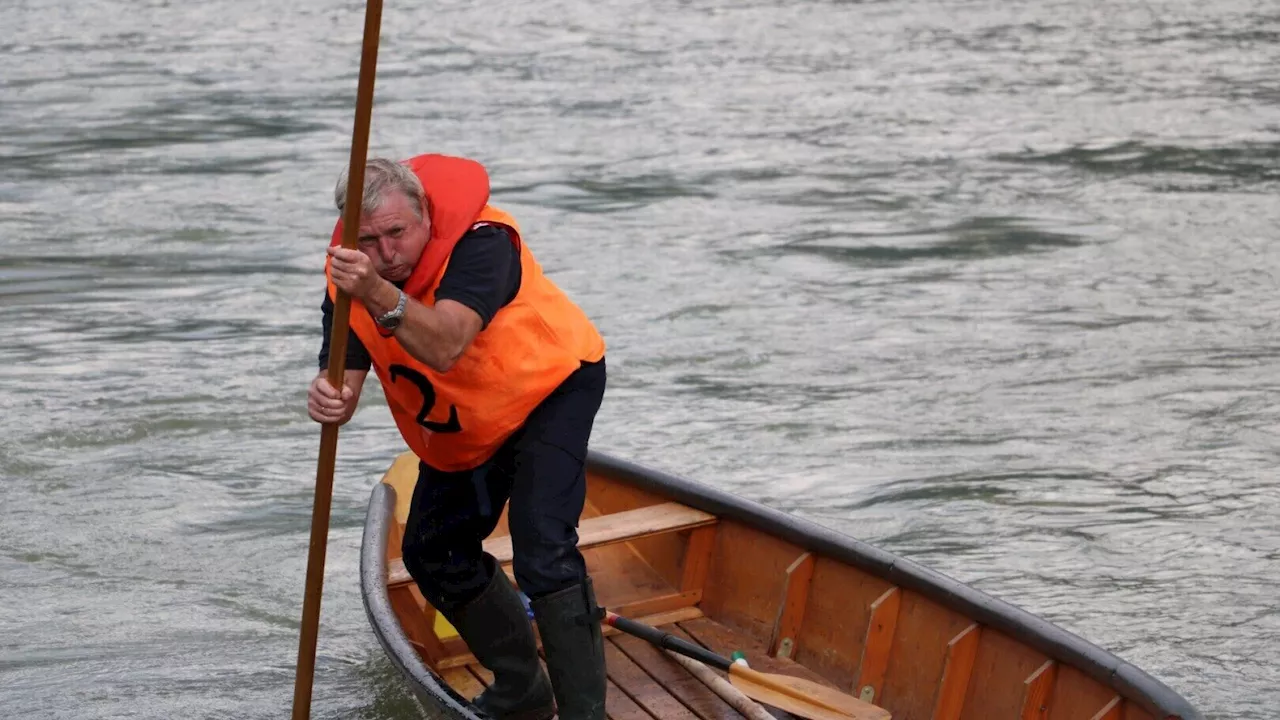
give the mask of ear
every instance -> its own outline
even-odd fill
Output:
[[[428,224],[430,223],[430,204],[424,192],[424,194],[419,195],[419,210],[424,221]]]

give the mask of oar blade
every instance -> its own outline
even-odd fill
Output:
[[[755,701],[772,706],[808,720],[888,720],[888,713],[872,715],[865,714],[851,715],[835,711],[818,704],[762,685],[737,674],[730,674],[730,682],[747,696]]]
[[[830,709],[858,718],[890,717],[887,711],[850,695],[812,681],[786,675],[772,673],[767,675],[771,684],[782,685],[798,694]]]
[[[765,673],[735,666],[730,675],[730,681],[747,695],[758,701],[778,707],[794,714],[815,720],[890,720],[891,716],[887,710],[814,682],[781,674]],[[768,698],[757,696],[753,692],[763,695],[767,694]]]

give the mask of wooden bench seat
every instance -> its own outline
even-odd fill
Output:
[[[669,502],[581,520],[578,530],[580,550],[638,539],[654,535],[692,529],[714,524],[717,520],[714,515],[674,502]],[[514,556],[510,535],[489,537],[483,544],[485,551],[493,555],[500,564],[509,564]],[[412,580],[401,559],[397,558],[388,564],[388,585],[393,588],[411,583]]]

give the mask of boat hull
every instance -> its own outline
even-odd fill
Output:
[[[881,672],[882,687],[868,688],[867,696],[899,716],[939,716],[970,717],[975,707],[1006,708],[981,717],[1021,717],[1035,693],[1044,693],[1044,717],[1120,720],[1166,719],[1203,720],[1203,715],[1180,695],[1139,668],[1049,622],[944,575],[843,534],[710,487],[592,451],[588,468],[592,488],[616,489],[597,501],[603,506],[648,497],[644,502],[670,501],[716,517],[724,534],[756,538],[761,559],[771,553],[799,552],[805,563],[793,563],[782,583],[792,579],[792,569],[805,576],[805,593],[834,587],[832,578],[856,577],[894,590],[880,598],[893,600],[899,638],[915,638],[914,633],[942,632],[947,668],[965,663],[963,683],[957,687],[954,670],[922,674],[919,688],[883,680],[901,661]],[[406,633],[405,602],[396,607],[388,594],[388,578],[399,548],[388,547],[389,537],[398,540],[396,489],[385,481],[374,488],[369,505],[361,555],[361,579],[365,607],[374,633],[389,657],[433,716],[480,720],[466,698],[444,676],[446,663],[412,643]],[[826,629],[799,632],[800,623],[822,623],[821,602],[810,600],[812,619],[797,620],[789,605],[794,592],[763,610],[714,590],[740,581],[744,571],[731,569],[732,555],[720,547],[712,564],[712,581],[704,595],[700,589],[693,602],[728,627],[751,629],[774,622],[770,655],[797,657],[841,690],[855,694],[866,676],[874,640],[870,629],[863,647],[823,646]],[[1035,672],[1004,694],[1025,693],[1025,698],[984,698],[981,689],[970,687],[969,675],[1000,652],[1018,653]],[[627,545],[643,557],[642,548],[677,545],[688,553],[694,542],[639,537]],[[682,567],[655,554],[647,562],[679,583],[682,569],[688,582],[690,560]],[[949,628],[910,627],[946,614]],[[978,632],[994,631],[990,639],[978,650]],[[838,683],[844,667],[862,668]],[[762,643],[768,640],[768,628],[755,631]],[[658,611],[668,606],[650,603],[644,606]],[[790,644],[797,639],[809,657]],[[678,527],[688,535],[693,523]],[[400,469],[402,491],[406,465]],[[787,635],[779,648],[777,634]],[[962,630],[947,644],[956,627]],[[789,621],[796,626],[779,632]],[[973,683],[985,682],[975,674]]]

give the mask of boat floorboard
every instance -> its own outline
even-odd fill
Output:
[[[606,709],[609,720],[739,720],[742,715],[662,651],[637,638],[618,634],[604,639],[608,680]],[[745,652],[752,667],[765,671],[782,673],[830,684],[811,671],[792,661],[768,657],[759,643],[740,633],[707,618],[698,619],[661,626],[663,630],[697,643],[726,656],[737,650]],[[474,664],[442,671],[442,677],[464,696],[473,697],[492,681],[492,675],[481,666]]]

